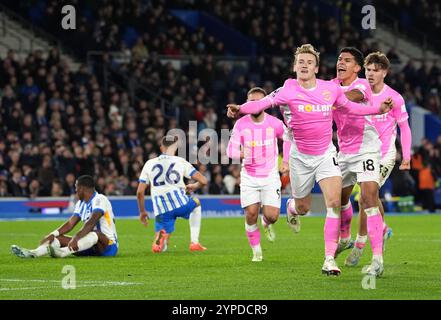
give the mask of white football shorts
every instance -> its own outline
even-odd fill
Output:
[[[241,172],[240,195],[241,207],[243,208],[259,202],[263,206],[270,206],[280,208],[281,204],[281,180],[278,171],[276,170],[266,177],[254,177],[249,175],[243,167]]]
[[[356,183],[367,182],[373,181],[374,182],[380,183],[380,158],[381,156],[379,152],[374,152],[359,154],[344,154],[339,151],[338,158],[338,163],[340,167],[343,179],[342,183],[342,187],[344,188],[355,185]]]
[[[291,186],[294,198],[300,199],[304,198],[310,194],[314,186],[315,182],[319,182],[323,179],[331,177],[341,177],[341,171],[337,163],[337,153],[334,145],[332,143],[323,155],[309,155],[300,153],[292,147],[290,157],[290,176]]]
[[[389,177],[395,165],[396,161],[396,150],[393,150],[393,151],[386,154],[384,156],[380,161],[380,180],[379,184],[381,188]]]

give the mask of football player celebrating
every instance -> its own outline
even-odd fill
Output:
[[[341,87],[334,82],[321,80],[316,78],[319,66],[319,54],[309,43],[297,48],[294,58],[294,70],[296,74],[296,79],[287,79],[283,86],[264,98],[257,101],[249,101],[241,105],[229,104],[227,116],[233,117],[239,112],[247,114],[254,114],[273,106],[281,106],[285,122],[290,131],[291,148],[290,157],[290,179],[294,199],[290,199],[287,204],[288,221],[297,222],[289,217],[308,214],[311,206],[311,193],[315,180],[319,184],[324,196],[327,210],[324,229],[325,249],[325,260],[321,272],[328,275],[339,275],[341,272],[336,263],[334,257],[337,247],[340,228],[341,193],[341,172],[336,160],[336,149],[332,142],[332,125],[333,107],[345,109],[348,113],[364,115],[381,113],[389,110],[391,106],[387,103],[383,103],[381,107],[364,106],[351,102],[345,95]]]
[[[408,116],[403,97],[393,89],[383,82],[387,75],[390,64],[388,58],[382,52],[375,52],[368,55],[364,62],[366,77],[372,89],[372,103],[377,106],[386,97],[392,97],[395,107],[390,112],[380,115],[373,116],[372,121],[379,135],[381,142],[381,153],[380,168],[379,187],[383,186],[395,166],[396,156],[396,151],[395,142],[397,134],[397,124],[400,128],[400,138],[402,149],[402,161],[399,170],[410,170],[411,133],[408,121]],[[367,221],[366,210],[362,209],[359,216],[359,229],[355,244],[350,254],[345,261],[345,265],[350,266],[356,266],[358,263],[364,248],[369,228]],[[383,232],[383,251],[385,242],[391,235],[391,229],[384,223],[384,209],[382,205],[381,200],[377,197],[376,201],[383,217],[382,234]]]

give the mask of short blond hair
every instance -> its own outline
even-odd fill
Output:
[[[297,47],[294,56],[294,65],[296,62],[297,56],[300,54],[306,53],[314,55],[315,59],[316,57],[316,62],[317,66],[319,65],[319,61],[320,61],[319,57],[320,53],[317,51],[315,49],[311,44],[304,44],[299,47]]]
[[[373,52],[368,55],[365,59],[364,64],[365,69],[367,67],[366,66],[370,64],[374,64],[377,67],[383,70],[388,70],[390,66],[390,62],[386,55],[383,53],[379,51],[375,52]]]

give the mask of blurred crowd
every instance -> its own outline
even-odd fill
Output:
[[[423,0],[419,1],[405,0],[376,0],[373,4],[398,21],[399,30],[408,34],[412,37],[426,37],[427,44],[432,46],[441,51],[441,42],[439,39],[439,30],[441,30],[441,3],[437,0]]]
[[[72,194],[75,177],[83,173],[96,174],[100,191],[110,195],[134,195],[138,177],[144,161],[159,154],[158,139],[171,128],[188,129],[189,120],[197,120],[199,133],[203,128],[232,129],[233,122],[225,117],[225,104],[232,102],[244,102],[248,89],[261,85],[268,93],[283,84],[284,79],[290,76],[293,49],[301,43],[311,42],[322,52],[319,78],[330,79],[334,77],[335,71],[333,66],[340,48],[349,45],[358,46],[365,54],[379,49],[378,44],[369,40],[369,34],[361,33],[350,24],[350,20],[321,16],[314,5],[307,1],[275,1],[270,4],[257,0],[248,0],[246,5],[239,1],[223,1],[157,0],[127,1],[107,0],[97,1],[69,1],[77,10],[77,30],[71,31],[64,43],[84,58],[88,49],[123,53],[128,59],[121,61],[106,59],[106,63],[129,81],[119,87],[111,85],[104,87],[102,74],[84,65],[75,73],[60,58],[58,50],[54,49],[47,53],[35,51],[22,61],[11,52],[0,60],[1,109],[0,114],[0,196],[51,196]],[[238,31],[239,30],[258,44],[258,56],[249,58],[246,66],[216,58],[229,53],[228,47],[201,28],[190,30],[171,14],[169,9],[189,8],[207,11]],[[437,64],[423,64],[417,68],[415,61],[409,61],[403,70],[393,67],[386,82],[403,94],[406,101],[416,103],[441,116],[441,70]],[[14,2],[7,0],[8,5],[48,31],[60,37],[59,14],[65,1]],[[240,181],[239,167],[235,165],[195,165],[211,182],[201,193],[220,194],[238,194]],[[144,87],[154,92],[180,112],[178,118],[164,114],[155,101],[145,96],[132,101],[128,88],[133,84]],[[162,57],[179,57],[188,55],[192,57],[181,66],[161,61]],[[400,61],[400,55],[393,49],[387,53],[392,61]],[[431,173],[435,182],[441,173],[432,167]],[[419,174],[412,172],[412,177],[417,187]],[[290,186],[287,177],[282,177],[285,186]],[[226,157],[220,148],[219,158]],[[398,189],[397,194],[406,192]]]
[[[421,142],[421,147],[415,148],[411,163],[412,167],[411,174],[415,182],[415,188],[416,201],[422,204],[424,209],[434,212],[436,208],[435,199],[435,189],[440,188],[441,176],[441,136],[440,135],[434,143],[424,138]]]
[[[29,2],[6,0],[7,5],[47,31],[57,36],[64,44],[84,58],[87,51],[98,50],[108,52],[119,52],[130,58],[131,62],[115,66],[121,71],[132,76],[133,81],[155,90],[165,99],[171,102],[186,100],[188,93],[178,84],[197,82],[195,87],[202,87],[207,97],[219,107],[227,97],[243,102],[243,94],[237,94],[254,84],[264,85],[264,81],[272,82],[272,87],[279,87],[290,73],[290,65],[294,48],[303,43],[312,43],[321,53],[320,78],[331,79],[335,73],[333,65],[340,49],[346,46],[355,46],[366,54],[380,49],[378,43],[371,41],[369,32],[361,29],[351,19],[359,10],[348,0],[340,1],[334,5],[323,2],[280,0],[268,2],[260,0],[237,1],[215,0],[139,0],[66,1],[44,0]],[[229,48],[200,27],[193,29],[185,25],[171,14],[172,9],[202,10],[220,19],[223,23],[244,34],[256,42],[258,55],[249,59],[248,68],[237,70],[229,65],[218,65],[213,57],[229,54]],[[387,82],[402,93],[406,100],[420,105],[441,116],[441,67],[438,62],[420,63],[410,60],[403,69],[393,68]],[[436,27],[439,22],[439,5],[436,1],[426,0],[421,2],[390,0],[374,4],[386,8],[391,15],[407,15],[416,21],[424,21],[422,30],[426,30],[428,20]],[[65,4],[76,6],[78,29],[66,31],[59,24],[61,8]],[[165,69],[160,66],[160,56],[177,57],[187,55],[194,57],[186,74],[168,64]],[[387,54],[392,62],[401,62],[399,54],[392,48]],[[222,85],[226,78],[229,85]]]

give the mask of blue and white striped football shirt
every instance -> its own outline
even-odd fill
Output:
[[[189,179],[197,171],[191,164],[181,157],[173,156],[163,154],[158,157],[150,160],[145,163],[138,182],[150,184],[151,190],[151,196],[153,204],[153,209],[155,216],[171,211],[187,204],[190,199],[185,193],[184,177]]]

